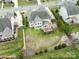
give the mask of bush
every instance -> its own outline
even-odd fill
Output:
[[[62,45],[58,45],[58,49],[61,49],[62,47]]]
[[[36,55],[38,55],[37,51],[35,54]]]
[[[58,13],[59,12],[58,9],[54,12]]]
[[[44,51],[40,51],[39,54],[42,54],[43,52]]]
[[[55,46],[54,49],[55,50],[61,49],[66,47],[67,45],[63,43],[62,45]]]
[[[58,50],[58,46],[56,46],[55,45],[54,50]]]
[[[53,59],[51,56],[49,59]]]
[[[45,53],[49,51],[47,50],[46,48],[44,51]]]
[[[64,42],[62,45],[62,48],[68,47],[67,46]]]

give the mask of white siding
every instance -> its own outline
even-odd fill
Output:
[[[62,17],[65,22],[68,17],[67,11],[65,7],[61,7],[59,11],[59,13]]]
[[[40,29],[42,25],[42,21],[37,15],[34,21],[34,28],[36,29]]]

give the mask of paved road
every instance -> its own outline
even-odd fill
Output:
[[[31,10],[33,8],[37,7],[37,4],[30,6],[22,6],[24,7],[19,6],[18,8],[14,8],[12,7],[7,9],[3,8],[5,9],[0,9],[0,14],[6,14],[7,12],[12,13],[14,13],[16,11],[23,11],[21,10],[27,11]],[[58,1],[54,2],[44,3],[45,6],[51,7],[58,6],[64,4],[60,1]]]

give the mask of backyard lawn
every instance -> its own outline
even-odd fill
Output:
[[[27,37],[26,42],[26,47],[31,50],[34,52],[32,53],[34,53],[38,52],[42,50],[52,48],[50,47],[54,48],[55,45],[59,44],[60,38],[59,40],[60,36],[61,36],[65,33],[63,33],[58,30],[53,31],[55,32],[48,33],[44,33],[40,30],[38,30],[27,28],[26,31],[26,36],[27,34],[26,39]]]
[[[33,56],[31,57],[26,58],[28,59],[78,59],[79,57],[79,53],[78,52],[79,50],[74,47],[68,47],[66,48],[54,51],[53,50],[50,52],[45,53],[41,53],[38,55]]]
[[[21,27],[18,31],[18,38],[17,36],[16,40],[6,42],[0,43],[0,56],[7,56],[16,55],[17,59],[19,59],[19,58],[21,55],[21,50],[23,46],[22,34],[22,30]]]

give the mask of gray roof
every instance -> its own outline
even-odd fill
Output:
[[[10,28],[11,29],[12,29],[11,24],[10,18],[6,17],[2,18],[1,16],[0,18],[0,32],[3,32],[6,27]]]
[[[45,7],[41,6],[42,7],[38,7],[38,9],[34,11],[33,10],[28,18],[28,21],[33,21],[37,15],[39,17],[42,19],[50,19],[51,17],[47,11],[46,9],[45,11]]]
[[[66,2],[65,0],[64,5],[67,10],[68,15],[71,16],[69,15],[74,15],[79,14],[79,9],[74,3],[67,1]]]

